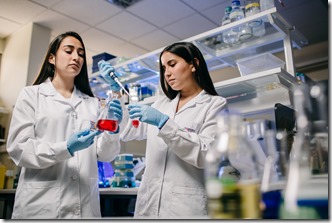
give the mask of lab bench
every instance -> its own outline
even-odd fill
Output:
[[[100,201],[101,213],[102,217],[129,217],[133,216],[138,188],[100,188]],[[1,219],[10,219],[12,214],[16,189],[0,189],[0,209]]]

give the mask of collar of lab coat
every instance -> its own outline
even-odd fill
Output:
[[[45,82],[40,85],[40,93],[49,96],[54,96],[54,99],[63,102],[68,103],[57,91],[53,85],[50,79],[48,78]],[[74,86],[74,89],[71,100],[71,103],[74,107],[79,104],[82,100],[83,99],[89,98],[89,96],[85,94],[84,94],[75,87],[77,86]]]
[[[179,113],[187,109],[187,108],[195,106],[197,104],[201,104],[206,102],[210,100],[211,100],[210,95],[205,92],[207,91],[203,90],[199,93],[199,94],[192,99],[179,110],[178,113]],[[176,110],[176,108],[180,98],[180,93],[178,93],[174,101],[173,102]]]

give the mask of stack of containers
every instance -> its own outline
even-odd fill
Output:
[[[133,154],[119,154],[115,159],[114,164],[114,168],[115,170],[113,179],[112,183],[112,187],[125,187],[123,188],[135,187],[135,178],[133,170],[134,166],[133,159]]]

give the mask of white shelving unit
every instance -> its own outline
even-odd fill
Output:
[[[237,60],[251,57],[255,55],[268,52],[272,54],[283,51],[285,55],[285,69],[278,68],[225,81],[215,84],[217,90],[220,95],[228,98],[229,102],[237,108],[243,108],[239,103],[243,105],[252,103],[265,103],[264,98],[271,102],[272,96],[284,100],[289,104],[289,96],[285,96],[289,91],[290,87],[296,84],[293,57],[293,47],[300,48],[307,44],[307,40],[290,24],[276,12],[276,8],[272,8],[267,10],[235,22],[208,31],[182,41],[193,42],[202,52],[205,58],[210,71],[219,69],[228,66],[235,67]],[[154,51],[118,64],[114,65],[115,70],[123,75],[119,79],[123,84],[151,82],[155,83],[159,83],[159,65],[158,61],[160,52],[165,48],[163,47]],[[235,46],[227,46],[217,41],[219,37],[224,31],[258,19],[265,21],[265,35],[259,38],[253,37],[244,42]],[[92,88],[94,92],[103,91],[108,90],[108,86],[98,82],[99,71],[90,75],[90,79],[94,81]],[[147,98],[146,102],[142,101],[142,103],[151,103],[154,101]],[[271,98],[267,97],[271,94]],[[257,108],[256,104],[253,108]]]
[[[8,116],[9,113],[8,110],[3,107],[0,106],[0,125],[3,127],[7,128]],[[6,140],[5,136],[1,136],[0,139],[0,153],[5,151],[2,145],[4,145],[6,142]]]

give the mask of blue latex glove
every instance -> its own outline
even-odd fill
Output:
[[[110,101],[109,106],[109,112],[113,112],[113,113],[118,120],[119,124],[122,120],[123,113],[120,101],[117,99],[112,99],[114,100]]]
[[[91,131],[88,129],[86,129],[72,134],[68,140],[67,143],[67,148],[71,155],[72,155],[77,151],[82,150],[89,147],[89,146],[93,144],[94,140],[94,137],[99,134],[101,133],[97,131]]]
[[[156,109],[151,107],[152,106],[137,104],[131,104],[133,105],[128,105],[129,115],[131,119],[139,118],[138,119],[142,122],[144,122],[157,126],[160,130],[169,118],[168,116],[160,112]]]
[[[103,60],[102,60],[98,62],[98,66],[100,71],[101,79],[102,79],[107,83],[110,85],[110,89],[113,91],[118,92],[122,89],[121,88],[113,79],[110,75],[111,72],[115,72],[115,69],[107,62]],[[116,73],[116,76],[120,77],[119,73]]]

